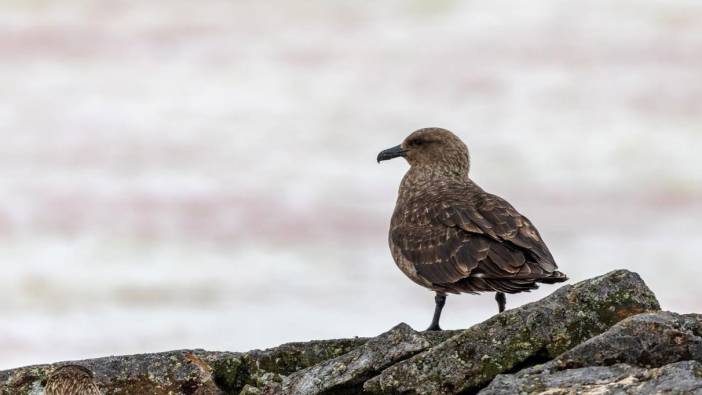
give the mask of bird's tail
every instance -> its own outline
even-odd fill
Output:
[[[569,278],[563,273],[559,271],[553,271],[553,272],[548,275],[548,276],[540,278],[536,281],[547,284],[552,284],[567,281]]]
[[[541,273],[537,275],[502,277],[471,276],[463,279],[455,283],[445,284],[439,284],[444,292],[457,293],[503,292],[511,294],[538,289],[538,283],[552,284],[567,281],[568,277],[563,273],[559,271],[554,271],[550,273]]]

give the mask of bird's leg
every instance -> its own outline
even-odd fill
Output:
[[[444,307],[446,299],[446,295],[442,293],[437,292],[435,296],[435,310],[433,318],[430,327],[426,329],[429,331],[440,331],[442,330],[439,325],[439,322],[443,307]]]
[[[502,292],[497,292],[495,296],[495,300],[497,301],[498,305],[499,313],[501,313],[505,310],[506,302],[506,297],[504,293]]]

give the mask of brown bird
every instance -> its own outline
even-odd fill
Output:
[[[93,373],[85,367],[77,365],[66,365],[58,368],[48,377],[45,389],[45,395],[103,395],[94,381]]]
[[[427,128],[414,131],[401,145],[379,152],[377,162],[403,156],[411,167],[402,179],[389,233],[389,242],[392,256],[403,273],[418,284],[435,291],[435,311],[429,330],[441,330],[438,322],[448,294],[495,292],[499,311],[504,311],[506,300],[505,293],[513,294],[538,288],[538,283],[554,283],[566,281],[567,276],[558,271],[556,263],[536,228],[504,199],[486,192],[469,178],[470,160],[467,146],[450,131],[439,128]]]

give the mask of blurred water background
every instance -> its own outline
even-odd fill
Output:
[[[702,230],[702,3],[697,0],[491,1],[269,1],[3,0],[0,11],[0,368],[51,361],[186,348],[240,351],[297,340],[376,335],[403,320],[419,330],[428,325],[433,308],[433,295],[405,278],[390,259],[386,233],[399,181],[407,166],[401,159],[377,165],[374,156],[421,126],[443,126],[461,135],[473,152],[473,178],[487,190],[503,196],[534,221],[572,282],[622,267],[641,273],[667,310],[702,312]],[[462,329],[496,313],[492,295],[449,297],[442,326]],[[508,308],[531,301],[556,289],[545,285],[540,291],[508,298]]]

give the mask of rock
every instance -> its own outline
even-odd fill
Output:
[[[92,371],[98,384],[105,394],[182,394],[191,395],[238,394],[246,387],[246,393],[255,394],[263,387],[282,380],[283,376],[347,353],[366,343],[368,338],[344,339],[290,343],[266,350],[255,350],[244,353],[226,352],[213,352],[201,350],[184,350],[161,353],[111,357],[33,366],[4,371],[0,371],[0,395],[19,395],[40,393],[48,375],[59,366],[74,364],[86,367]],[[448,331],[425,336],[431,344],[437,344],[458,332]]]
[[[276,390],[269,390],[270,393],[277,392],[289,395],[316,395],[356,387],[360,388],[364,381],[396,362],[404,359],[430,347],[431,343],[422,335],[403,323],[393,328],[389,331],[369,341],[362,346],[346,354],[292,374],[284,379],[280,388]]]
[[[702,362],[702,315],[693,314],[681,315],[669,312],[656,312],[633,316],[620,322],[602,334],[592,338],[559,356],[539,369],[559,370],[591,366],[603,366],[621,363],[644,367],[658,367],[678,361],[695,360]]]
[[[216,358],[212,363],[214,370],[214,378],[219,387],[228,393],[238,393],[247,385],[254,387],[262,387],[273,381],[281,381],[283,376],[344,354],[366,343],[368,338],[343,339],[290,343],[266,350],[255,350],[240,354],[230,358]]]
[[[599,382],[602,388],[619,389],[625,379],[639,385],[643,381],[630,379],[650,376],[662,372],[673,378],[680,372],[675,363],[693,360],[702,363],[702,316],[695,314],[681,315],[669,312],[656,312],[636,315],[620,322],[599,336],[594,337],[564,353],[548,363],[523,370],[515,374],[498,376],[483,393],[490,394],[511,391],[532,393],[539,388],[547,388],[551,390],[564,390],[588,382]],[[661,387],[668,381],[658,380],[647,384],[646,388],[650,387],[652,392],[668,387]],[[696,372],[700,370],[686,368],[685,372]],[[601,368],[616,364],[614,369]],[[630,387],[636,393],[638,387]],[[663,370],[650,369],[664,367]]]
[[[292,343],[269,350],[247,352],[243,358],[252,373],[248,375],[250,386],[245,390],[252,394],[264,388],[266,393],[278,393],[283,391],[283,381],[285,381],[286,392],[293,381],[300,379],[304,372],[309,375],[318,374],[324,374],[325,370],[318,365],[314,371],[302,369],[319,363],[325,365],[339,359],[348,359],[346,352],[357,353],[358,347],[368,350],[373,350],[373,344],[383,343],[387,346],[391,353],[395,352],[389,343],[385,343],[386,339],[382,339],[387,333],[372,339],[363,339],[363,342],[353,342],[353,344],[344,344],[343,340],[325,341],[317,341],[305,343]],[[462,331],[443,331],[441,332],[423,332],[420,337],[431,346],[439,344]],[[396,330],[403,333],[408,330],[416,334],[407,324],[400,324],[390,331]],[[344,386],[336,382],[344,381],[341,377],[331,381],[328,388]],[[354,370],[355,374],[349,373],[354,367],[350,367],[348,375],[361,374],[363,369]],[[286,380],[283,376],[294,372],[298,372]],[[356,381],[350,380],[345,385],[353,386]],[[331,386],[331,382],[337,383]]]
[[[658,301],[637,275],[627,271],[616,271],[603,276],[559,289],[547,298],[500,314],[465,331],[416,332],[404,323],[377,337],[291,343],[267,350],[255,350],[243,353],[190,350],[104,358],[27,367],[0,372],[0,395],[42,394],[47,376],[59,366],[73,364],[88,367],[104,394],[197,395],[241,394],[245,395],[290,394],[412,393],[424,394],[475,393],[492,382],[486,393],[499,393],[504,389],[538,393],[553,383],[555,393],[578,393],[577,388],[604,390],[622,388],[621,393],[638,389],[654,391],[674,386],[674,380],[681,380],[684,388],[695,389],[699,365],[688,360],[702,361],[702,316],[658,312]]]
[[[262,393],[261,389],[252,386],[247,384],[244,387],[239,394],[240,395],[259,395]]]
[[[565,370],[556,372],[542,371],[531,374],[511,375],[500,375],[485,389],[478,393],[481,395],[524,394],[547,394],[551,395],[590,394],[594,395],[609,394],[649,395],[666,393],[681,394],[702,394],[702,364],[696,361],[684,361],[669,364],[659,368],[646,369],[624,364],[603,367],[599,366]]]
[[[92,371],[96,382],[104,394],[126,394],[147,393],[157,395],[173,393],[208,395],[220,394],[221,392],[213,381],[213,371],[206,359],[223,357],[227,357],[233,353],[216,353],[206,354],[200,350],[192,351],[175,351],[163,353],[101,358],[69,363],[85,367]],[[17,369],[10,371],[0,372],[0,393],[16,395],[34,393],[33,389],[42,388],[48,375],[56,368],[68,363],[50,364]]]
[[[384,393],[449,394],[475,391],[486,386],[497,374],[511,372],[552,359],[582,342],[605,331],[610,327],[623,319],[636,314],[659,310],[659,303],[637,274],[624,270],[620,270],[570,286],[565,286],[542,300],[505,312],[471,328],[432,348],[386,369],[379,375],[365,383],[364,390],[373,393]]]
[[[56,367],[71,363],[86,367],[94,373],[96,381],[105,394],[168,394],[211,395],[223,393],[239,393],[245,385],[260,386],[272,379],[267,374],[284,375],[346,353],[365,343],[368,339],[354,338],[350,339],[316,341],[301,343],[291,343],[267,350],[256,350],[245,353],[219,352],[210,352],[202,350],[184,350],[161,353],[111,357],[26,367],[0,372],[0,394],[22,395],[36,393],[35,389],[42,388],[48,376]]]
[[[342,355],[365,344],[370,339],[366,338],[353,338],[349,339],[340,339],[290,343],[266,350],[254,350],[243,354],[244,359],[248,361],[250,365],[254,365],[264,371],[286,375],[316,364],[323,361]]]

